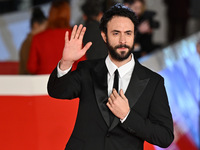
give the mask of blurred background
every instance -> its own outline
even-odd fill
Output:
[[[63,150],[72,131],[76,116],[79,100],[67,101],[56,100],[47,96],[46,86],[49,75],[61,57],[64,40],[64,33],[68,30],[70,33],[73,25],[82,23],[88,28],[83,43],[91,41],[95,44],[81,60],[90,59],[94,59],[107,56],[106,48],[100,36],[100,32],[98,28],[99,21],[102,15],[109,7],[118,2],[123,3],[135,11],[140,22],[136,39],[134,54],[142,64],[162,75],[165,79],[165,84],[174,121],[175,139],[171,146],[167,150],[200,150],[200,8],[200,0],[98,0],[94,2],[93,0],[59,0],[55,1],[49,0],[0,0],[0,134],[0,149],[5,150],[16,149],[42,150],[46,149],[53,150]],[[161,150],[161,148],[145,143],[145,150]],[[73,66],[75,70],[77,64]]]

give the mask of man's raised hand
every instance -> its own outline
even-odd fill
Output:
[[[86,27],[82,27],[84,26],[82,24],[78,26],[76,25],[74,26],[72,31],[70,41],[69,39],[69,35],[68,31],[66,32],[65,37],[65,45],[63,51],[63,55],[60,64],[60,69],[63,70],[69,69],[73,63],[79,59],[83,56],[84,56],[86,52],[90,47],[92,44],[92,42],[88,42],[82,49],[82,44],[84,33],[85,35]]]

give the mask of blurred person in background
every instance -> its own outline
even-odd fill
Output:
[[[164,0],[164,1],[166,4],[167,8],[167,12],[168,28],[168,42],[170,43],[185,37],[187,32],[187,27],[189,16],[190,0]]]
[[[154,28],[155,29],[159,28],[159,22],[153,19],[155,18],[156,12],[148,10],[146,10],[146,5],[144,0],[124,0],[124,5],[132,9],[136,14],[139,20],[138,31],[136,35],[135,42],[135,47],[134,52],[136,57],[138,58],[153,51],[155,49],[159,47],[160,47],[157,43],[157,46],[152,40]]]
[[[103,4],[102,7],[103,5],[103,12],[107,11],[109,8],[115,4],[116,4],[116,0],[101,0]]]
[[[20,49],[20,55],[19,70],[19,74],[29,74],[29,71],[27,69],[27,63],[29,55],[30,49],[32,38],[35,35],[45,30],[46,29],[47,21],[47,20],[44,14],[40,8],[38,7],[34,7],[33,10],[30,22],[31,31],[28,34],[26,38],[22,44],[21,48]]]
[[[66,31],[68,31],[70,37],[71,33],[70,20],[70,6],[69,1],[63,0],[54,0],[52,3],[49,14],[47,29],[41,33],[33,37],[33,40],[31,45],[31,49],[28,62],[28,71],[32,74],[50,74],[57,64],[57,63],[60,59],[62,55],[62,51],[65,43],[64,39]],[[75,69],[77,65],[78,61],[74,64],[74,65],[72,69]],[[79,60],[85,60],[85,56]]]
[[[189,34],[193,34],[200,31],[200,0],[191,0],[190,3],[190,15],[188,31]]]
[[[86,55],[87,59],[92,59],[105,58],[107,55],[107,48],[101,36],[101,33],[99,27],[100,18],[101,19],[103,14],[102,9],[102,5],[100,1],[98,0],[94,1],[88,0],[82,5],[83,17],[85,21],[85,26],[87,29],[85,33],[85,35],[83,39],[83,43],[84,45],[90,41],[93,43],[89,50],[87,51]]]

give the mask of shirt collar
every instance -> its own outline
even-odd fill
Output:
[[[111,60],[109,56],[109,54],[107,57],[105,61],[108,71],[108,72],[110,75],[111,76],[113,75],[116,69],[118,69],[119,75],[121,77],[122,77],[127,73],[132,70],[133,70],[133,69],[135,65],[135,61],[133,57],[133,54],[131,54],[132,57],[130,61],[122,66],[118,68]]]

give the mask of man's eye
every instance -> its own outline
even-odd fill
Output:
[[[112,34],[114,35],[118,35],[118,33],[116,32],[114,33]]]
[[[127,32],[127,35],[131,35],[131,32]]]

